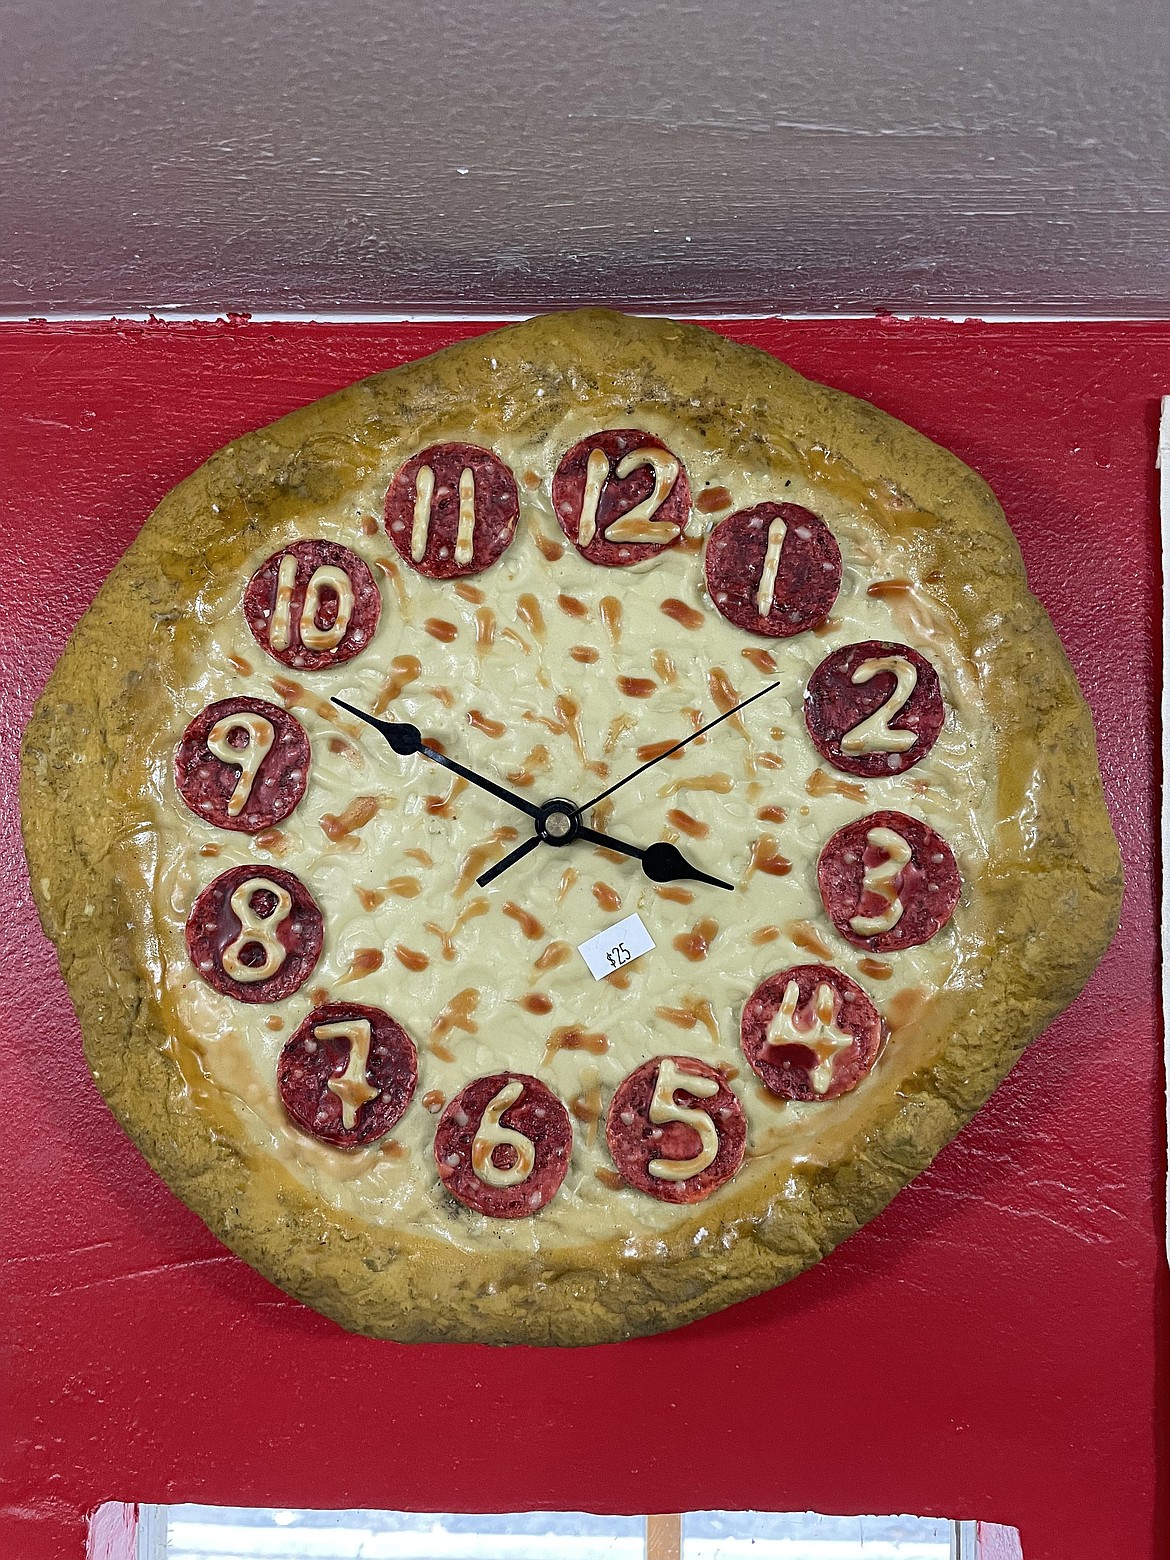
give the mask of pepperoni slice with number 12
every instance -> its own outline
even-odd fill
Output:
[[[683,462],[656,437],[637,428],[601,431],[571,447],[560,461],[552,483],[553,507],[562,530],[587,560],[608,567],[627,567],[657,556],[680,540],[690,515],[690,488]]]

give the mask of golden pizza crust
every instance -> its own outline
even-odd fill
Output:
[[[354,386],[227,446],[166,497],[108,580],[54,672],[25,735],[22,810],[34,894],[81,1020],[87,1061],[105,1098],[153,1166],[223,1241],[274,1282],[352,1330],[399,1339],[592,1344],[675,1327],[795,1276],[873,1216],[936,1154],[993,1091],[1028,1042],[1078,993],[1116,928],[1123,878],[1103,798],[1089,713],[1046,614],[1027,590],[1018,550],[989,487],[953,456],[869,405],[803,379],[767,355],[688,325],[591,310],[544,317],[480,337]],[[940,609],[957,623],[994,726],[1000,773],[999,822],[986,866],[964,885],[967,921],[983,928],[984,953],[974,988],[936,1000],[920,1023],[934,1064],[903,1084],[838,1163],[778,1173],[761,1160],[634,1255],[618,1240],[533,1256],[486,1250],[468,1253],[404,1230],[390,1236],[323,1206],[270,1155],[260,1167],[230,1113],[196,1099],[175,1059],[176,1045],[127,927],[141,923],[145,904],[118,870],[120,848],[141,817],[136,731],[152,724],[152,693],[183,665],[186,603],[232,579],[298,505],[324,503],[352,488],[386,442],[469,398],[502,420],[513,403],[530,410],[538,388],[550,429],[566,400],[604,389],[745,450],[780,452],[868,507],[910,550]]]

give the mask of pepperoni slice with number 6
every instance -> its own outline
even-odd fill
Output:
[[[872,780],[903,772],[928,754],[943,727],[945,712],[937,673],[928,660],[909,646],[892,642],[868,641],[844,646],[826,657],[811,675],[805,695],[804,712],[809,733],[819,752],[837,769]]]
[[[885,1038],[885,1026],[878,1011],[863,989],[837,968],[816,964],[789,968],[765,979],[748,998],[741,1017],[741,1044],[748,1063],[771,1093],[786,1099],[803,1101],[828,1100],[852,1090],[871,1068]]]
[[[342,1001],[314,1009],[283,1047],[277,1070],[278,1086],[285,1109],[298,1126],[318,1139],[342,1148],[360,1147],[384,1137],[402,1117],[414,1093],[417,1080],[417,1054],[413,1042],[397,1022],[382,1009]]]
[[[398,553],[420,573],[439,580],[474,575],[494,564],[513,540],[519,513],[518,491],[512,472],[492,451],[466,443],[434,444],[408,460],[395,475],[386,495],[385,527]]]
[[[690,515],[691,499],[689,483],[682,461],[655,436],[635,428],[602,431],[574,445],[563,457],[553,478],[552,497],[556,517],[567,537],[589,561],[606,566],[629,566],[657,556],[680,540]]]
[[[267,653],[286,666],[302,671],[315,671],[346,662],[366,648],[376,632],[381,610],[381,597],[370,569],[359,555],[342,545],[322,540],[302,540],[270,556],[250,579],[243,598],[243,611],[253,636]]]
[[[188,726],[175,753],[175,785],[189,808],[206,821],[224,829],[253,833],[269,828],[290,815],[303,797],[308,780],[310,747],[306,732],[294,716],[278,706],[256,698],[238,697],[211,703]]]
[[[606,1122],[607,1143],[616,1168],[628,1185],[666,1202],[687,1204],[702,1200],[736,1173],[742,1161],[746,1140],[746,1119],[740,1102],[716,1069],[695,1058],[683,1056],[659,1056],[639,1067],[624,1080],[613,1096]]]
[[[188,952],[199,975],[217,992],[249,1004],[274,1003],[291,996],[312,973],[323,947],[323,919],[309,892],[296,876],[278,868],[239,866],[221,874],[199,894],[185,924]]]
[[[841,583],[841,554],[834,535],[818,516],[796,504],[768,502],[732,514],[717,525],[708,540],[705,561],[707,588],[714,605],[724,617],[742,629],[769,637],[788,637],[819,626],[828,617]]]
[[[541,1081],[529,1075],[507,1072],[474,1079],[446,1106],[435,1133],[434,1152],[442,1184],[451,1195],[473,1211],[495,1218],[521,1218],[535,1213],[555,1195],[566,1175],[572,1148],[572,1127],[566,1107]]]
[[[839,829],[824,846],[818,862],[818,885],[825,908],[840,934],[854,945],[878,953],[894,952],[927,942],[948,922],[960,896],[961,882],[954,855],[943,837],[923,822],[896,811],[880,811]]]

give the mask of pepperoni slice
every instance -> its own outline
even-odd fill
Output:
[[[275,1003],[293,994],[312,973],[323,947],[323,923],[321,913],[308,891],[294,874],[275,868],[246,865],[230,869],[213,880],[198,896],[185,925],[188,951],[198,974],[217,992],[249,1004]]]
[[[175,784],[187,806],[200,817],[220,828],[255,834],[289,817],[302,798],[308,781],[310,747],[306,732],[293,715],[276,705],[252,697],[235,697],[210,704],[188,725],[175,754]]]
[[[497,561],[513,539],[519,514],[518,490],[511,470],[491,451],[471,444],[451,442],[430,446],[408,460],[395,475],[386,495],[385,522],[388,535],[401,556],[421,574],[439,580],[477,574]]]
[[[738,627],[767,637],[790,637],[824,623],[837,597],[841,580],[841,554],[834,535],[819,517],[797,504],[766,502],[730,515],[716,526],[707,543],[705,566],[708,593],[719,612]]]
[[[810,676],[803,709],[809,733],[819,752],[837,769],[873,780],[906,771],[927,754],[937,739],[946,717],[937,673],[928,660],[909,646],[892,642],[868,641],[844,646],[826,657]]]
[[[826,910],[840,934],[856,946],[881,954],[924,944],[948,922],[958,900],[962,884],[953,853],[943,837],[923,822],[896,811],[879,811],[846,826],[832,836],[822,850],[818,864],[818,886]]]
[[[319,670],[349,661],[368,646],[376,630],[381,612],[381,598],[373,575],[362,558],[346,546],[322,540],[302,540],[270,556],[251,578],[244,593],[243,608],[252,635],[267,653],[286,666],[302,671]]]
[[[637,428],[601,431],[573,446],[563,457],[552,480],[552,499],[556,516],[567,537],[590,562],[610,567],[632,565],[656,556],[679,541],[690,515],[691,499],[689,481],[682,461],[658,438]]]
[[[629,1185],[665,1202],[686,1204],[700,1201],[735,1175],[742,1161],[746,1139],[746,1119],[740,1102],[719,1072],[705,1062],[686,1056],[658,1056],[639,1067],[624,1080],[613,1096],[606,1122],[607,1143],[616,1168]],[[694,1093],[687,1086],[686,1079],[696,1080]]]
[[[741,1019],[741,1043],[748,1062],[770,1092],[785,1099],[805,1101],[828,1100],[852,1090],[872,1067],[885,1037],[884,1021],[863,989],[838,969],[820,964],[791,967],[762,981],[745,1004]]]
[[[403,1116],[417,1084],[417,1054],[413,1042],[397,1022],[383,1010],[350,1002],[326,1004],[310,1013],[282,1049],[277,1071],[278,1085],[285,1108],[297,1125],[318,1139],[342,1148],[359,1147],[384,1137]]]
[[[445,1107],[435,1134],[434,1151],[442,1184],[451,1195],[473,1211],[495,1218],[522,1218],[537,1212],[555,1195],[566,1175],[572,1148],[572,1126],[566,1108],[539,1079],[522,1073],[504,1072],[474,1079]]]

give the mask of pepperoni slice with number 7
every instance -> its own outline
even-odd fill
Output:
[[[741,1166],[746,1140],[746,1120],[741,1104],[720,1073],[699,1059],[683,1056],[659,1056],[639,1067],[625,1079],[614,1094],[607,1117],[606,1130],[607,1143],[616,1168],[627,1184],[664,1202],[687,1204],[702,1200],[731,1178]]]
[[[949,921],[960,896],[961,881],[953,853],[941,835],[924,823],[897,811],[876,812],[839,829],[824,846],[817,865],[818,884],[824,907],[841,935],[854,945],[876,953],[894,952],[925,943]]]
[[[286,1110],[299,1127],[320,1140],[342,1148],[360,1147],[384,1137],[403,1116],[417,1083],[417,1054],[414,1044],[398,1023],[383,1009],[343,1002],[325,1005],[312,1011],[283,1047],[277,1069],[278,1087]]]
[[[570,448],[560,462],[552,482],[552,500],[557,519],[568,538],[588,561],[610,567],[629,566],[657,556],[680,540],[690,515],[690,488],[683,462],[657,437],[636,428],[600,431]]]
[[[435,1133],[434,1152],[440,1178],[447,1192],[471,1210],[495,1218],[522,1218],[538,1212],[557,1192],[566,1174],[572,1149],[572,1126],[566,1107],[540,1080],[525,1074],[507,1072],[476,1078],[446,1106]]]
[[[278,868],[244,865],[222,873],[200,893],[186,920],[187,949],[198,974],[217,992],[248,1004],[275,1003],[292,995],[311,975],[323,947],[323,923],[321,912],[302,882],[293,874]]]

